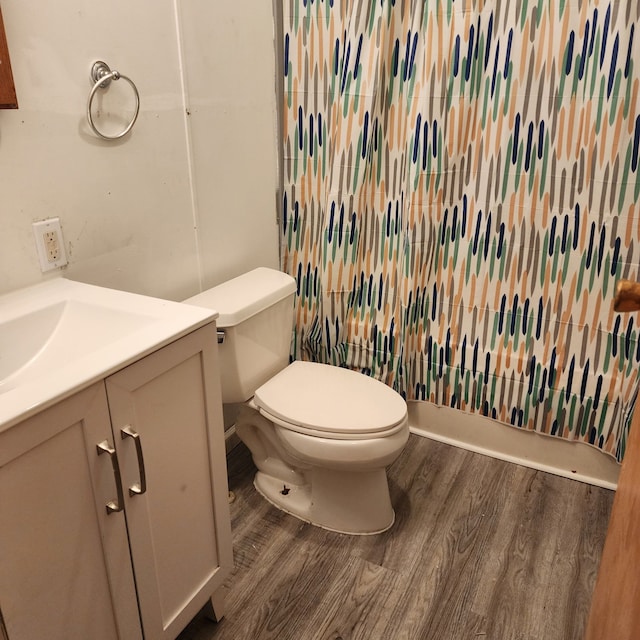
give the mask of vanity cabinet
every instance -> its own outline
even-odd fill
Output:
[[[96,444],[103,441],[113,442],[104,384],[96,384],[0,435],[0,604],[10,640],[23,640],[39,638],[107,640],[120,637],[127,640],[141,639],[124,513],[107,516],[104,505],[113,494],[113,474],[108,461],[97,457]]]
[[[0,604],[9,640],[58,639],[63,640],[158,640],[174,638],[203,606],[219,619],[223,608],[222,583],[232,567],[231,541],[224,438],[222,421],[215,324],[211,323],[102,380],[0,434]]]

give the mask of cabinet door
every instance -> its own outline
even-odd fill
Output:
[[[105,504],[116,498],[115,475],[108,455],[98,456],[96,445],[104,440],[113,443],[103,382],[99,383],[0,434],[0,606],[10,640],[113,640],[117,639],[140,640],[141,635],[123,511],[107,515]]]
[[[225,449],[217,362],[216,330],[213,322],[106,379],[106,384],[113,429],[125,488],[125,501],[133,564],[145,637],[157,640],[175,637],[221,585],[232,565]],[[146,488],[141,480],[143,474],[146,480]]]

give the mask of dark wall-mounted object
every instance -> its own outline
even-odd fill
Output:
[[[0,11],[0,108],[18,108],[17,100],[9,56],[9,52],[7,44],[1,10]]]

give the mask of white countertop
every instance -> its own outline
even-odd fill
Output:
[[[216,311],[181,303],[80,283],[60,277],[37,285],[0,296],[0,432],[64,398],[117,371],[169,343],[216,319],[218,315]]]

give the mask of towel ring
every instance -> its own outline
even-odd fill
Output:
[[[97,136],[106,140],[113,140],[118,139],[126,135],[132,128],[138,116],[140,104],[140,100],[139,93],[136,86],[132,80],[115,70],[112,71],[107,64],[101,61],[95,61],[92,67],[90,75],[91,79],[94,84],[89,95],[87,105],[87,117],[90,127]],[[98,89],[106,89],[113,80],[118,80],[120,79],[126,80],[130,85],[133,90],[135,99],[135,108],[133,117],[126,127],[120,132],[114,135],[107,135],[101,132],[95,125],[91,111],[92,103],[94,97]]]

